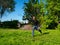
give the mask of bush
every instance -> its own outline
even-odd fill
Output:
[[[57,28],[60,29],[60,24],[58,24]]]
[[[53,21],[48,25],[47,29],[53,29],[57,28],[58,24],[57,22]]]
[[[1,26],[0,27],[3,28],[18,28],[18,22],[19,24],[18,20],[15,20],[11,21],[5,21],[1,23],[3,24],[0,24]]]

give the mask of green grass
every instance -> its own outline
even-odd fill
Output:
[[[42,35],[37,31],[35,31],[35,36],[33,38],[31,33],[33,32],[31,30],[27,30],[13,29],[0,29],[0,45],[60,45],[60,30],[43,30],[43,34]]]

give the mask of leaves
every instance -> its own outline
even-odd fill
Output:
[[[6,10],[9,12],[12,11],[10,12],[14,11],[15,5],[15,1],[13,0],[0,0],[0,11],[1,9],[0,14],[1,18]]]

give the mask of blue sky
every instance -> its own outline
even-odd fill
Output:
[[[10,21],[12,19],[13,20],[17,20],[22,21],[22,18],[24,14],[23,5],[24,7],[24,2],[28,2],[28,0],[15,0],[16,1],[15,10],[15,11],[10,13],[6,13],[5,16],[3,16],[1,20],[4,21]]]

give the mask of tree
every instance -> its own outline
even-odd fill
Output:
[[[14,11],[15,5],[15,1],[13,0],[0,0],[0,17],[2,17],[5,11],[10,12]]]
[[[46,0],[47,4],[46,6],[48,14],[49,15],[57,17],[58,17],[58,20],[60,20],[60,0]],[[56,19],[54,17],[52,18]]]
[[[24,18],[25,16],[25,19],[30,20],[34,14],[34,16],[35,16],[37,12],[34,11],[36,11],[36,7],[35,9],[34,4],[37,4],[38,0],[29,0],[29,2],[27,3],[23,3],[25,4],[24,9],[25,13],[23,17]]]
[[[53,28],[57,27],[58,24],[57,22],[60,20],[60,14],[59,16],[60,12],[59,14],[60,10],[60,1],[58,0],[46,0],[46,7],[45,5],[47,13],[45,14],[48,16],[46,20],[46,24],[48,24],[48,28],[51,27],[49,28]],[[55,25],[56,23],[57,25]]]
[[[27,19],[30,23],[32,19],[32,16],[35,16],[38,21],[42,14],[43,15],[44,14],[43,9],[44,11],[44,5],[42,1],[42,0],[39,2],[39,0],[29,0],[29,2],[27,3],[23,3],[25,4],[24,9],[25,15],[24,13],[23,19],[26,20]]]
[[[25,3],[24,10],[25,13],[23,17],[26,21],[26,19],[30,22],[31,19],[32,21],[32,16],[34,16],[38,19],[36,20],[39,20],[41,24],[46,25],[44,24],[49,25],[50,23],[54,23],[53,22],[56,23],[60,20],[60,14],[59,16],[60,12],[60,1],[58,0],[40,0],[40,3],[39,0],[29,0],[29,2],[27,3]],[[54,25],[55,25],[56,24],[54,24]]]

